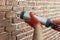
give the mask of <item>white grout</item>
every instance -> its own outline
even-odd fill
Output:
[[[19,34],[16,36],[21,36],[21,35],[29,33],[33,31],[34,30],[30,30],[30,31]]]
[[[50,34],[46,34],[48,35],[43,38],[45,38],[52,35],[53,34],[57,32],[54,32]]]
[[[58,33],[57,33],[52,36],[48,38],[48,40],[52,38],[55,39],[56,38],[53,38],[55,36],[57,38]]]
[[[19,40],[23,40],[29,37],[32,37],[34,35],[32,34],[30,35],[25,37]]]

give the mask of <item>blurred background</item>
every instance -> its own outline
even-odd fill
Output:
[[[10,11],[18,12],[16,11],[24,11],[22,10],[28,11],[32,11],[35,15],[40,16],[44,18],[58,19],[60,19],[60,0],[0,0],[0,40],[32,40],[33,35],[34,31],[35,30],[31,27],[21,19],[18,17],[16,17],[20,15],[18,14],[16,14]],[[47,40],[60,40],[60,32],[57,31],[50,28],[46,28],[43,24],[42,27],[43,25],[43,36],[44,38],[42,39]]]

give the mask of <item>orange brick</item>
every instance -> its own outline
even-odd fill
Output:
[[[22,11],[23,9],[23,7],[19,6],[14,6],[13,9],[13,11]]]
[[[18,24],[19,28],[21,29],[27,26],[26,25],[25,23],[24,23],[20,23],[22,24]]]
[[[25,40],[32,40],[33,36],[31,36],[24,39]]]
[[[13,36],[9,35],[8,39],[11,40],[16,40],[16,36]]]
[[[4,27],[0,27],[0,33],[3,32],[4,32]]]
[[[20,23],[20,21],[21,23],[20,18],[13,18],[12,21],[12,23]]]
[[[0,0],[0,6],[5,6],[5,0]]]
[[[11,18],[6,18],[8,19],[3,20],[4,25],[10,25],[12,22]]]
[[[5,12],[0,12],[0,19],[4,19],[5,17]]]
[[[6,32],[2,32],[1,34],[0,32],[0,40],[8,40],[8,36]]]
[[[32,10],[39,10],[41,8],[39,7],[32,7]]]
[[[12,6],[16,6],[18,4],[17,0],[6,0],[6,5]]]
[[[5,17],[7,18],[10,18],[17,17],[17,14],[11,12],[6,12],[5,15],[6,13]]]
[[[27,33],[18,34],[17,36],[17,40],[21,39],[32,34],[34,32],[28,32],[30,33],[25,32]]]
[[[45,6],[49,5],[49,3],[42,1],[43,2],[40,1],[38,2],[36,2],[36,6]]]
[[[21,30],[20,29],[16,29],[16,30],[11,32],[12,36],[15,36],[21,33]]]
[[[11,40],[12,40],[11,32],[7,32],[8,34],[8,39]]]
[[[24,29],[23,28],[24,32],[27,32],[33,29],[29,27]]]
[[[5,31],[10,32],[15,31],[16,30],[18,26],[14,25],[8,25],[7,27],[6,25]]]
[[[28,1],[28,6],[36,6],[36,2],[30,1],[32,2]]]
[[[32,7],[24,7],[24,10],[29,11],[33,10],[32,9]]]
[[[19,1],[19,5],[24,7],[28,6],[28,2],[26,1]]]
[[[27,34],[20,35],[19,33],[17,36],[17,40],[24,38],[26,35]]]
[[[0,20],[0,26],[4,26],[5,27],[7,25],[11,24],[11,19],[2,19],[4,20]]]
[[[12,10],[12,6],[0,6],[0,12],[3,11],[1,12],[10,11]]]
[[[16,36],[12,36],[12,40],[16,40]]]

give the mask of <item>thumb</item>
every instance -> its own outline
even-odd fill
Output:
[[[32,20],[36,19],[32,13],[33,12],[30,12],[30,16]]]

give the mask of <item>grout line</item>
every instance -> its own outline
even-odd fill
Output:
[[[19,40],[23,40],[29,37],[32,37],[34,35],[32,34],[30,35],[25,37]]]
[[[53,34],[57,32],[54,32],[44,37],[45,38],[52,35]]]
[[[16,36],[21,36],[21,35],[29,33],[33,31],[34,30],[30,30],[30,31],[22,33]]]

